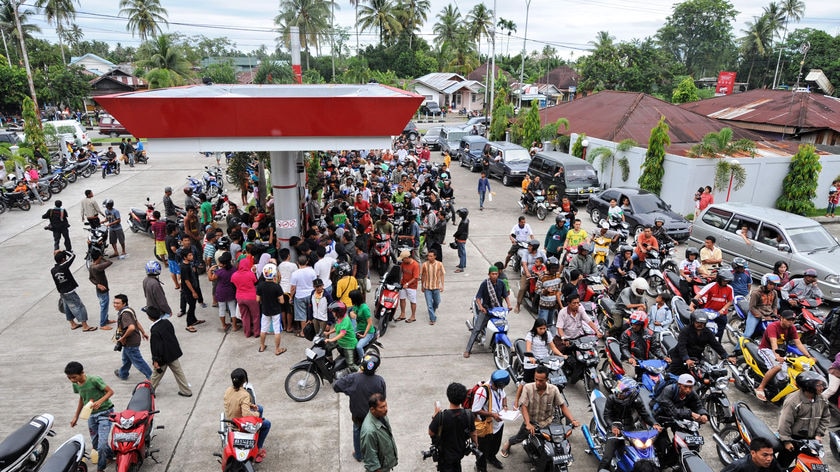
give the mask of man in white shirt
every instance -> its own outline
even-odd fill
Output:
[[[505,262],[505,268],[513,255],[520,249],[518,242],[527,242],[534,239],[533,233],[531,227],[526,223],[526,219],[524,216],[520,216],[516,225],[511,229],[509,237],[512,245],[507,255]]]
[[[298,259],[299,268],[292,273],[290,284],[290,294],[294,300],[294,321],[298,324],[298,328],[302,330],[307,320],[310,296],[314,288],[313,283],[314,279],[317,278],[317,274],[313,268],[308,266],[308,257],[302,254]]]
[[[335,260],[329,257],[326,257],[326,249],[322,246],[318,246],[316,253],[319,259],[314,265],[313,268],[319,278],[323,281],[325,290],[330,292],[332,285],[330,277],[331,270]]]

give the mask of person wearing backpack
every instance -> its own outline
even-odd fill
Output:
[[[437,468],[438,472],[461,472],[461,461],[467,451],[467,441],[471,441],[475,445],[478,441],[475,429],[474,416],[470,409],[465,409],[463,405],[467,398],[467,390],[465,386],[459,383],[451,383],[447,388],[447,398],[449,402],[449,407],[443,411],[437,406],[428,429],[433,444],[437,446],[439,453]]]
[[[45,229],[52,230],[54,241],[54,250],[56,254],[59,250],[59,245],[62,235],[64,238],[65,251],[72,252],[72,245],[69,236],[69,224],[67,211],[63,209],[61,200],[55,200],[55,207],[47,211],[41,218],[49,220],[49,224]]]
[[[500,369],[493,372],[489,383],[477,384],[472,390],[471,410],[476,417],[476,424],[483,423],[490,423],[483,427],[490,430],[483,434],[481,428],[477,428],[478,446],[483,455],[476,460],[476,467],[479,472],[486,472],[488,463],[499,469],[503,469],[503,465],[496,455],[499,451],[503,437],[504,422],[500,416],[500,412],[507,409],[507,400],[504,389],[510,383],[510,374],[505,370]]]

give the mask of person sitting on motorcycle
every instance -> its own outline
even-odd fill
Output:
[[[640,262],[644,261],[649,250],[659,250],[659,243],[652,233],[652,228],[649,226],[645,226],[643,233],[638,236],[636,242],[636,246],[634,255],[634,259]]]
[[[591,243],[583,243],[578,246],[578,254],[570,260],[568,267],[571,270],[579,270],[584,275],[590,275],[597,272],[597,267],[592,256],[593,244]]]
[[[527,187],[524,196],[524,203],[526,210],[531,205],[538,193],[543,192],[544,188],[539,175],[534,177],[534,178]]]
[[[595,334],[598,338],[603,338],[603,334],[596,323],[589,317],[581,303],[580,298],[577,292],[572,292],[564,297],[566,306],[557,312],[557,317],[555,343],[564,354],[573,354],[574,350],[572,345],[569,340],[585,335],[590,331]],[[569,378],[570,383],[575,383],[583,374],[583,369],[577,368],[578,363],[575,356],[572,355],[567,358],[567,366],[571,372],[576,373],[577,378]]]
[[[544,244],[545,250],[548,257],[560,258],[562,254],[563,246],[568,230],[565,225],[565,218],[559,214],[555,218],[555,224],[550,227],[547,232],[545,237]]]
[[[767,274],[761,278],[761,287],[751,293],[749,300],[749,313],[746,314],[745,327],[743,336],[749,338],[753,338],[756,333],[756,329],[762,320],[773,319],[778,316],[778,308],[779,304],[777,288],[780,280],[779,276],[774,274]]]
[[[747,267],[747,263],[745,259],[741,257],[735,257],[732,262],[732,271],[733,279],[730,285],[732,288],[735,296],[741,296],[745,297],[749,295],[750,290],[752,283],[752,277],[750,272]]]
[[[548,328],[545,320],[537,318],[525,338],[526,345],[525,352],[533,354],[533,357],[527,357],[523,359],[523,374],[522,381],[517,389],[514,404],[518,404],[521,394],[523,386],[534,381],[534,374],[538,365],[537,359],[544,358],[552,354],[558,356],[565,357],[554,342],[554,337]]]
[[[797,439],[801,440],[814,439],[821,442],[826,433],[830,423],[831,415],[828,403],[821,395],[826,387],[826,380],[817,372],[811,370],[800,373],[795,380],[799,391],[788,395],[783,404],[780,414],[778,425],[779,438],[784,446],[778,456],[779,465],[786,469],[797,456],[794,445],[791,440]]]
[[[116,165],[117,155],[113,150],[113,146],[109,146],[104,156],[106,158],[109,171],[115,169]]]
[[[749,445],[750,454],[738,459],[722,469],[721,472],[783,472],[776,460],[773,445],[768,438],[758,436],[753,438]]]
[[[625,217],[624,212],[622,208],[618,206],[617,199],[611,198],[609,204],[608,213],[608,217],[614,220],[619,220],[623,222],[625,221]]]
[[[499,280],[499,269],[495,265],[491,265],[488,270],[488,278],[481,283],[474,300],[474,307],[475,315],[473,328],[464,353],[463,357],[470,358],[471,349],[478,336],[484,329],[488,319],[488,310],[491,308],[501,307],[503,300],[510,310],[511,306],[508,290],[503,281]]]
[[[389,236],[389,237],[393,237],[394,231],[394,226],[388,219],[388,214],[383,213],[378,220],[373,226],[374,233],[379,234],[385,234]]]
[[[539,278],[547,272],[547,267],[544,262],[544,259],[541,255],[535,258],[533,265],[529,267],[529,269],[533,277]]]
[[[624,440],[620,437],[622,429],[631,430],[635,429],[637,420],[661,432],[662,428],[643,401],[639,394],[639,385],[634,379],[624,376],[613,389],[613,394],[607,398],[604,406],[603,417],[604,422],[608,429],[608,437],[604,446],[604,450],[598,468],[599,472],[608,472],[612,469],[611,464],[617,448],[624,447]]]
[[[589,242],[590,238],[587,232],[581,228],[581,220],[576,218],[572,224],[572,228],[568,231],[564,245],[564,249],[568,252],[570,248],[575,248],[582,244],[582,243]]]
[[[522,300],[530,285],[529,279],[533,276],[530,269],[537,257],[541,257],[545,260],[546,258],[545,253],[539,250],[540,242],[532,239],[528,243],[527,251],[521,256],[520,281],[520,288],[517,294],[517,304],[514,310],[515,314],[520,312]]]
[[[765,330],[759,345],[759,354],[768,368],[761,382],[755,391],[756,397],[762,401],[767,401],[764,389],[769,382],[774,376],[780,381],[784,381],[788,378],[785,368],[785,355],[779,355],[779,351],[786,352],[788,343],[793,343],[802,355],[813,359],[808,350],[801,341],[794,323],[797,314],[790,310],[781,310],[780,319],[769,324]]]
[[[526,242],[534,239],[533,232],[530,226],[526,222],[525,216],[519,216],[517,225],[514,225],[510,232],[509,237],[512,245],[511,245],[504,263],[506,268],[510,261],[511,257],[521,249],[519,245],[520,242]]]
[[[679,244],[677,240],[668,235],[664,225],[666,220],[662,217],[658,216],[654,220],[654,225],[652,228],[652,234],[657,240],[660,246],[664,245],[666,243],[672,243],[675,247]]]
[[[688,372],[696,363],[695,359],[702,358],[706,347],[711,347],[721,358],[727,357],[727,353],[712,331],[706,326],[708,322],[708,315],[705,310],[699,309],[692,312],[691,317],[691,324],[686,326],[679,332],[677,345],[668,353],[672,360],[667,371],[674,375],[680,375]],[[737,361],[736,357],[730,355],[727,359],[733,364]]]
[[[593,241],[595,244],[597,253],[597,246],[607,246],[608,248],[605,254],[605,261],[608,255],[609,249],[616,249],[621,235],[618,232],[611,230],[609,224],[606,219],[601,219],[598,224],[598,232],[593,237]]]
[[[640,360],[649,360],[655,358],[663,359],[667,362],[670,362],[653,331],[647,327],[648,321],[648,317],[646,313],[640,310],[632,312],[630,319],[630,327],[621,334],[620,341],[620,346],[622,357],[622,361],[626,360],[631,365],[635,368]],[[637,380],[641,379],[641,369],[636,369],[635,376]]]
[[[802,303],[798,300],[806,301],[809,307],[816,307],[819,303],[819,299],[823,298],[823,294],[818,285],[817,273],[815,269],[810,268],[803,271],[803,278],[793,279],[781,288],[781,307],[784,309],[790,309],[798,313],[801,312]]]
[[[722,261],[722,252],[720,248],[716,246],[716,237],[709,235],[704,239],[704,245],[701,249],[699,259],[701,263],[701,266],[698,272],[702,277],[710,277],[714,271],[716,271],[719,265]]]
[[[690,374],[682,374],[678,378],[676,383],[665,386],[651,402],[651,407],[655,417],[660,423],[665,423],[669,420],[692,420],[702,424],[708,423],[709,413],[704,407],[697,393],[693,389],[696,379]],[[657,439],[657,452],[662,466],[675,465],[677,461],[676,452],[673,447],[669,447],[671,442],[664,432]]]
[[[696,297],[691,300],[689,308],[693,310],[697,307],[701,306],[708,310],[714,310],[720,314],[714,320],[718,326],[717,339],[720,341],[726,328],[728,312],[734,302],[734,292],[732,288],[729,284],[733,279],[732,271],[725,269],[721,269],[717,274],[715,282],[708,284],[700,290]]]
[[[616,305],[617,311],[622,312],[621,316],[630,314],[636,310],[646,311],[647,307],[644,298],[645,294],[649,288],[648,282],[642,278],[636,278],[630,285],[621,291],[616,301]],[[616,320],[615,326],[622,326],[623,320]]]
[[[670,295],[662,293],[656,295],[655,303],[651,305],[648,312],[649,322],[652,330],[656,333],[669,330],[673,320],[673,315],[669,306],[669,303],[671,299]]]
[[[610,283],[608,290],[608,294],[612,297],[614,296],[618,288],[620,280],[627,276],[629,272],[633,270],[634,262],[632,258],[633,252],[632,246],[626,245],[622,245],[619,249],[608,269],[608,276]]]
[[[546,266],[548,271],[538,279],[536,286],[536,292],[539,297],[538,319],[542,319],[552,326],[554,325],[554,315],[557,309],[560,305],[561,298],[560,297],[562,281],[562,275],[557,272],[560,266],[559,261],[554,255],[548,259]]]
[[[686,300],[693,298],[693,287],[698,276],[698,271],[701,265],[699,261],[699,251],[695,248],[691,247],[687,247],[685,253],[685,259],[679,263],[678,271],[681,278],[679,287],[682,297]]]
[[[250,392],[245,386],[247,382],[247,372],[241,368],[237,368],[232,371],[231,376],[232,386],[227,388],[225,392],[223,401],[226,419],[230,419],[255,416],[262,418],[262,424],[259,430],[257,444],[258,452],[255,462],[261,463],[266,456],[266,451],[263,447],[267,436],[271,428],[271,422],[262,417],[262,412],[254,402]]]
[[[451,200],[454,196],[454,190],[451,186],[451,180],[448,179],[443,181],[443,187],[439,191],[439,195],[442,200]]]

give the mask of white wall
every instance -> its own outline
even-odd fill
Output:
[[[693,194],[698,188],[714,184],[714,177],[718,160],[706,158],[689,158],[681,156],[665,154],[663,186],[660,196],[673,207],[675,211],[684,215],[694,212]],[[785,157],[761,157],[759,158],[737,158],[738,162],[745,168],[747,177],[744,186],[738,190],[733,189],[729,200],[735,202],[747,202],[769,207],[775,207],[775,201],[781,195],[782,182],[788,171],[791,158]],[[820,158],[823,167],[818,180],[817,196],[813,201],[817,208],[824,208],[826,204],[828,189],[836,176],[840,175],[840,155],[825,155]],[[640,147],[635,147],[622,155],[627,157],[630,164],[630,174],[627,182],[622,181],[620,168],[616,163],[612,186],[626,186],[637,187],[646,150]],[[596,138],[587,137],[589,142],[588,153],[600,147],[605,147],[615,150],[616,143]],[[592,164],[599,172],[601,183],[609,187],[610,173],[609,165],[604,173],[600,173],[600,162],[597,158]],[[716,202],[726,201],[728,186],[712,190]],[[572,134],[571,143],[576,142],[577,134]]]

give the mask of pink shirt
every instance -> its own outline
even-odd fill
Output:
[[[252,265],[251,261],[248,258],[240,260],[237,271],[231,276],[231,282],[236,288],[236,300],[256,300],[257,297],[255,283],[256,285],[256,276],[250,269]]]

